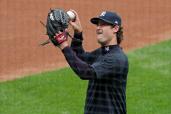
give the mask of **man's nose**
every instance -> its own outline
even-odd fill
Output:
[[[99,25],[97,25],[97,29],[100,29],[102,27]]]

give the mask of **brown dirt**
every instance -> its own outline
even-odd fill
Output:
[[[117,1],[109,0],[102,0],[99,2],[96,0],[72,0],[68,1],[60,0],[0,0],[0,55],[1,53],[0,62],[0,81],[18,78],[24,75],[26,75],[63,67],[68,65],[65,60],[60,50],[51,45],[48,45],[44,47],[41,47],[37,44],[48,38],[44,35],[45,30],[39,22],[40,20],[45,21],[47,13],[50,8],[62,8],[66,10],[73,9],[77,11],[80,17],[84,31],[84,36],[85,40],[84,45],[85,49],[89,51],[94,49],[99,46],[96,42],[95,27],[89,21],[90,18],[99,15],[100,12],[104,10],[112,10],[120,13],[122,17],[124,30],[125,38],[123,45],[124,50],[127,51],[164,40],[171,38],[171,1],[169,0],[129,0],[121,0]]]

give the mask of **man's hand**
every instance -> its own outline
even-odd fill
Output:
[[[76,11],[72,10],[69,11],[72,11],[76,16],[75,20],[71,21],[73,20],[69,21],[69,23],[72,27],[75,33],[81,33],[83,31],[82,28],[80,21],[80,20]]]

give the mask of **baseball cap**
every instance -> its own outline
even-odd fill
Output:
[[[121,26],[121,18],[116,12],[104,11],[97,17],[94,17],[90,19],[91,23],[92,23],[97,25],[99,20],[101,20],[108,23],[113,25],[117,25]]]

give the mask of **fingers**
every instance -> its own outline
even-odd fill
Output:
[[[72,9],[68,10],[71,11],[75,14],[75,19],[74,20],[70,20],[69,23],[71,26],[75,26],[79,24],[80,24],[80,20],[78,15],[76,11]]]
[[[78,14],[75,10],[71,9],[68,11],[72,11],[75,15],[75,19],[69,22],[72,22],[70,23],[75,22],[79,22],[80,20]]]
[[[69,21],[69,23],[72,27],[74,31],[78,32],[82,32],[82,28],[80,20],[78,15],[76,11],[72,9],[69,10],[72,11],[75,15],[76,17],[74,21]]]
[[[54,37],[58,36],[59,35],[63,33],[60,31],[54,34],[56,35]]]
[[[62,34],[63,34],[69,31],[67,28],[63,31],[58,31],[57,34],[56,32],[54,37],[59,35]]]
[[[67,28],[63,31],[68,32],[69,32],[68,28]]]

